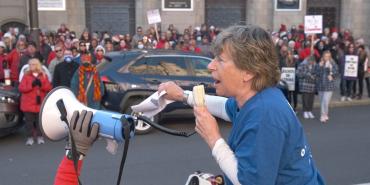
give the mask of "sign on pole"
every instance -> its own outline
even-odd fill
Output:
[[[358,73],[357,75],[358,69],[358,56],[354,55],[346,55],[345,58],[345,64],[344,73],[344,77],[357,77]]]
[[[281,72],[281,80],[285,81],[287,83],[289,91],[294,91],[295,89],[295,68],[291,67],[282,67]]]
[[[307,35],[308,34],[322,33],[323,29],[323,19],[322,15],[307,15],[309,16],[305,16],[304,27],[304,31]]]
[[[159,9],[153,9],[155,10],[151,10],[147,11],[147,15],[148,21],[149,24],[153,24],[160,23],[161,21],[160,12],[159,14]]]

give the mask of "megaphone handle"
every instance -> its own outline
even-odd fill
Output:
[[[72,159],[74,164],[75,172],[76,172],[79,185],[83,185],[82,184],[79,177],[78,172],[78,164],[79,156],[74,139],[70,133],[70,137],[72,148],[71,146],[72,154]],[[61,99],[56,102],[58,109],[59,110],[61,115],[60,118],[60,119],[66,123],[69,129],[70,129],[70,127],[69,123],[67,119],[67,113],[63,99]]]

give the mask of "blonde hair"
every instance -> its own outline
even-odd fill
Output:
[[[212,49],[216,57],[226,50],[231,56],[237,68],[250,72],[254,75],[252,82],[251,88],[256,91],[260,91],[268,87],[276,86],[280,79],[280,74],[276,51],[270,35],[264,30],[258,26],[248,25],[244,26],[239,25],[235,26],[231,26],[220,33],[216,38],[212,48]]]
[[[41,73],[43,73],[42,65],[39,59],[35,58],[33,58],[28,61],[29,66],[31,63],[35,63],[36,64],[36,68],[35,71],[31,71],[29,67],[28,73],[36,72]]]

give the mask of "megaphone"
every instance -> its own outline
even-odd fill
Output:
[[[49,92],[43,101],[42,105],[40,110],[39,117],[40,128],[45,137],[53,141],[58,141],[63,139],[67,137],[69,132],[68,126],[63,117],[69,122],[71,119],[74,111],[80,111],[84,110],[93,112],[93,117],[91,123],[99,123],[99,135],[103,137],[115,140],[118,142],[123,142],[125,139],[125,137],[133,137],[135,128],[134,120],[132,116],[128,115],[111,112],[102,110],[98,110],[92,109],[79,102],[73,92],[67,87],[62,86],[55,88]],[[124,129],[130,129],[130,136],[124,136]]]

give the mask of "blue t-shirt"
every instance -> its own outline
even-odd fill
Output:
[[[294,112],[279,89],[275,88],[267,88],[258,93],[250,99],[239,109],[235,98],[228,98],[226,105],[226,110],[233,124],[228,143],[235,154],[238,164],[238,178],[240,183],[244,185],[319,185],[325,184],[316,167],[313,160],[310,147],[307,142],[303,129],[299,121]],[[226,177],[226,185],[232,185],[231,181]]]

